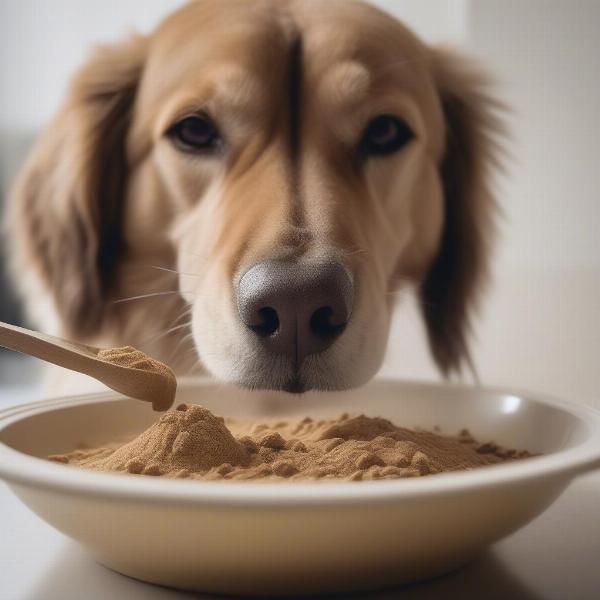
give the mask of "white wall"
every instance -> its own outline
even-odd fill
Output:
[[[596,315],[600,304],[600,204],[598,198],[600,187],[600,79],[597,58],[600,54],[600,3],[594,0],[376,0],[376,4],[396,14],[430,42],[453,41],[483,59],[499,77],[499,93],[512,107],[509,175],[501,180],[501,204],[506,214],[496,267],[495,283],[480,321],[475,356],[483,382],[531,388],[600,404],[600,318]],[[0,5],[0,154],[1,167],[10,174],[18,157],[18,139],[27,138],[49,118],[60,100],[68,77],[92,43],[118,38],[132,26],[145,31],[182,0],[1,0]],[[384,374],[431,378],[437,376],[428,356],[415,308],[406,303],[395,321]]]
[[[29,131],[40,126],[48,120],[59,103],[69,76],[82,61],[92,44],[117,39],[133,28],[143,31],[149,31],[160,18],[178,5],[183,4],[182,0],[1,0],[0,8],[0,126],[19,131]]]
[[[416,32],[425,40],[430,43],[451,42],[460,44],[466,40],[468,24],[468,0],[368,0],[373,4],[397,17]]]
[[[496,71],[504,95],[514,111],[510,119],[513,136],[510,176],[504,180],[502,204],[506,212],[504,239],[499,256],[497,282],[481,332],[482,371],[494,381],[535,388],[600,405],[600,175],[600,3],[595,0],[484,0],[472,0],[470,6],[469,46]]]
[[[513,158],[507,162],[507,176],[501,179],[499,199],[505,215],[495,269],[495,280],[478,327],[475,357],[483,383],[535,389],[600,406],[600,165],[600,3],[593,0],[469,0],[465,47],[481,59],[496,76],[498,92],[513,110],[506,116],[512,135],[506,146]],[[432,378],[436,376],[423,343],[414,306],[398,314],[384,371],[388,374]]]
[[[514,142],[511,146],[515,161],[510,165],[511,177],[506,181],[504,206],[508,213],[511,233],[510,243],[503,246],[502,261],[511,267],[555,268],[560,267],[575,268],[600,267],[600,85],[600,3],[595,0],[560,1],[552,0],[487,0],[471,3],[469,45],[497,74],[503,94],[514,111],[510,118]]]

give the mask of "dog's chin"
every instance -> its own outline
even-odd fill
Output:
[[[231,382],[240,387],[251,390],[264,390],[279,391],[298,395],[312,391],[340,391],[348,389],[356,386],[349,386],[336,384],[325,381],[321,378],[318,383],[299,374],[296,374],[283,381],[275,383],[267,378],[263,380],[255,377],[247,378],[239,378]]]
[[[315,389],[312,385],[305,381],[299,376],[299,375],[288,378],[288,380],[279,384],[275,385],[267,380],[263,382],[258,381],[254,378],[250,380],[240,379],[235,382],[238,386],[252,390],[266,390],[281,391],[293,394],[301,394]]]
[[[346,386],[338,387],[334,387],[324,382],[318,385],[314,382],[302,376],[298,373],[279,383],[274,383],[266,379],[262,381],[256,378],[252,378],[248,380],[242,378],[234,382],[239,386],[251,390],[268,390],[285,392],[291,394],[302,394],[311,391],[340,391],[348,388]]]
[[[215,377],[223,381],[251,390],[269,390],[285,392],[292,394],[301,394],[311,391],[326,391],[330,392],[347,390],[358,387],[368,381],[375,373],[376,369],[370,370],[343,368],[347,365],[337,363],[335,355],[323,355],[316,354],[307,357],[298,368],[292,362],[282,356],[262,357],[232,365],[225,369],[221,370],[213,364],[206,365]]]

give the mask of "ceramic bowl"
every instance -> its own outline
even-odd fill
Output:
[[[466,426],[478,439],[529,450],[542,456],[468,471],[386,481],[293,483],[205,482],[92,472],[43,460],[47,454],[66,452],[81,444],[96,445],[138,433],[158,418],[148,405],[110,393],[46,400],[0,412],[0,474],[28,507],[54,527],[82,544],[99,562],[116,571],[138,579],[177,588],[227,594],[288,595],[369,590],[436,576],[462,566],[491,544],[521,527],[544,511],[577,475],[600,466],[600,412],[535,395],[483,388],[377,380],[359,390],[342,393],[311,393],[299,396],[244,391],[205,381],[181,382],[177,401],[202,404],[218,414],[254,418],[297,415],[330,416],[347,411],[385,417],[407,427],[439,428],[451,435]]]

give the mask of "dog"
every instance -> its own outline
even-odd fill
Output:
[[[396,292],[405,288],[417,294],[431,353],[442,374],[457,374],[471,363],[468,345],[472,318],[487,277],[497,209],[489,179],[498,158],[499,102],[491,95],[489,82],[476,64],[449,49],[428,46],[394,18],[368,4],[352,0],[193,0],[175,12],[147,36],[135,35],[115,45],[100,47],[75,75],[61,109],[36,144],[13,189],[9,223],[13,270],[33,322],[46,331],[98,346],[133,345],[170,364],[177,374],[205,370],[219,379],[250,388],[303,392],[310,389],[339,390],[360,386],[376,373],[384,355]]]

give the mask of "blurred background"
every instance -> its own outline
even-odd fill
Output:
[[[450,42],[481,60],[497,78],[497,93],[513,110],[507,117],[511,132],[506,174],[498,178],[498,196],[504,213],[501,238],[494,266],[494,279],[476,327],[477,336],[473,353],[482,383],[540,391],[600,407],[600,71],[597,64],[600,53],[600,2],[593,0],[382,0],[373,2],[397,16],[430,43]],[[1,0],[0,11],[0,208],[5,203],[7,190],[32,141],[57,108],[70,74],[83,61],[91,44],[117,39],[132,29],[148,31],[182,0]],[[406,299],[397,313],[382,374],[410,378],[434,379],[438,376],[429,358],[416,308]],[[33,395],[38,366],[0,350],[0,402]],[[19,322],[19,308],[4,275],[0,253],[0,320]]]

